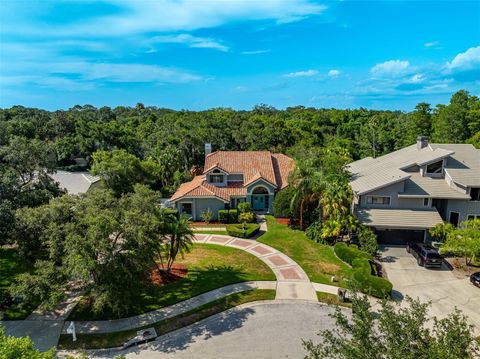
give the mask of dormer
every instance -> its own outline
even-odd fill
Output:
[[[204,173],[206,177],[207,182],[216,186],[226,186],[228,178],[228,172],[224,170],[217,165],[218,166],[214,166],[208,170]]]
[[[422,176],[427,177],[438,178],[442,178],[444,177],[444,173],[446,162],[446,158],[444,158],[439,160],[433,161],[422,166],[420,170],[422,175]]]

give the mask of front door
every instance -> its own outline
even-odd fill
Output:
[[[264,210],[265,208],[265,196],[255,196],[254,194],[253,199],[253,209],[256,210]]]

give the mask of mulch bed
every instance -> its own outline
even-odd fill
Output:
[[[179,280],[183,278],[188,274],[188,270],[186,266],[182,264],[173,264],[170,273],[164,272],[165,271],[160,271],[156,268],[152,268],[150,275],[150,280],[153,284],[158,285],[163,285],[171,283]]]
[[[276,219],[278,223],[284,225],[288,225],[286,226],[290,225],[290,219],[288,218],[276,218]]]

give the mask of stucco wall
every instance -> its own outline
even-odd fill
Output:
[[[202,221],[201,214],[202,212],[209,208],[212,210],[213,214],[212,220],[218,220],[218,210],[225,209],[225,203],[220,200],[213,198],[186,198],[180,200],[176,202],[176,208],[181,213],[182,203],[191,202],[192,204],[192,219],[198,221]]]
[[[268,203],[269,201],[268,212],[272,213],[273,209],[273,203],[275,192],[275,188],[270,184],[269,183],[262,180],[260,180],[248,186],[247,187],[247,201],[251,203],[252,203],[252,194],[253,190],[257,187],[264,187],[268,190],[269,194],[268,199],[269,197]]]
[[[429,206],[424,206],[423,203],[423,198],[398,198],[398,207],[401,208],[408,208],[427,209],[431,207]]]

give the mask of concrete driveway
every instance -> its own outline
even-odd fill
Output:
[[[440,269],[428,269],[418,266],[415,259],[411,254],[407,253],[404,246],[385,246],[381,249],[384,260],[383,264],[388,278],[393,284],[394,291],[394,296],[400,297],[408,295],[413,298],[419,298],[423,301],[431,301],[432,305],[429,313],[440,318],[446,316],[456,307],[462,311],[476,328],[476,333],[480,335],[480,289],[473,286],[469,281],[469,277],[457,278],[446,264],[444,263]]]
[[[302,339],[311,339],[316,343],[320,338],[316,335],[320,330],[333,327],[335,321],[328,315],[334,312],[334,308],[317,303],[307,302],[293,302],[268,301],[247,304],[210,317],[197,323],[160,337],[156,341],[125,351],[115,351],[89,352],[88,355],[93,358],[113,358],[117,355],[123,354],[128,358],[171,358],[180,359],[187,358],[191,359],[208,358],[303,358],[306,353],[302,345]]]

